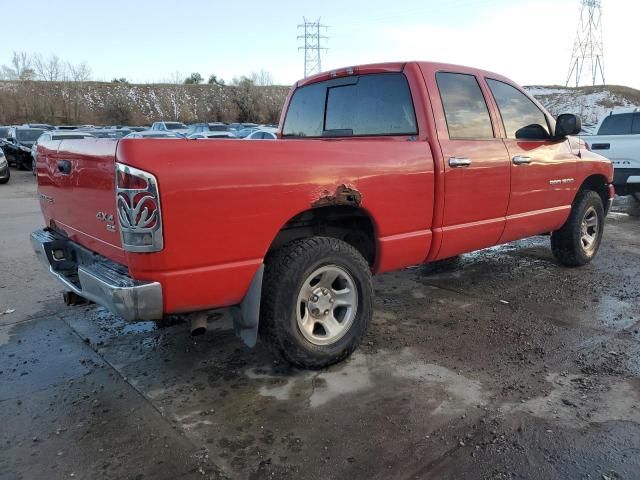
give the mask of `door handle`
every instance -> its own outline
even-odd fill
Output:
[[[470,159],[465,157],[452,157],[448,159],[449,166],[450,166],[454,168],[464,167],[468,167],[472,163]]]
[[[513,164],[518,165],[530,164],[531,162],[531,158],[527,156],[521,156],[517,155],[512,158],[512,160]]]
[[[68,160],[59,160],[57,163],[57,167],[59,172],[63,174],[68,175],[71,173],[71,162]]]

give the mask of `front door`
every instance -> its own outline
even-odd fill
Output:
[[[509,184],[510,166],[507,150],[502,140],[496,135],[485,97],[476,76],[470,74],[439,72],[436,76],[446,126],[439,129],[439,140],[445,164],[444,181],[445,196],[441,247],[436,258],[446,258],[467,252],[495,245],[503,232],[509,199]]]
[[[549,120],[543,111],[521,91],[514,86],[502,81],[487,79],[487,83],[499,110],[505,130],[506,137],[504,141],[511,161],[511,193],[505,230],[500,240],[502,243],[558,229],[566,222],[577,187],[575,183],[576,169],[576,159],[566,139],[558,141],[552,138],[552,132]]]

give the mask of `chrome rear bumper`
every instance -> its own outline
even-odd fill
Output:
[[[129,321],[159,320],[163,315],[163,302],[161,285],[157,282],[143,282],[134,280],[129,276],[126,268],[90,251],[51,230],[36,230],[31,235],[31,242],[37,256],[53,276],[57,278],[66,288],[87,299],[103,306],[115,314]]]

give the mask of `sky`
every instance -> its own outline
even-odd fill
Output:
[[[580,0],[370,0],[366,1],[328,0],[309,2],[282,0],[261,1],[173,0],[67,0],[30,0],[19,5],[20,14],[1,24],[0,64],[9,64],[13,50],[57,56],[73,63],[88,62],[96,81],[124,77],[131,82],[167,81],[178,73],[186,78],[191,72],[199,72],[206,78],[212,73],[227,80],[262,70],[270,72],[275,83],[289,85],[304,75],[303,52],[298,50],[297,27],[304,17],[312,21],[318,18],[329,27],[326,31],[328,51],[322,54],[322,70],[380,61],[427,60],[468,65],[500,73],[523,85],[565,84],[577,25]],[[603,0],[606,83],[640,88],[640,66],[630,48],[640,14],[640,3],[636,0]]]

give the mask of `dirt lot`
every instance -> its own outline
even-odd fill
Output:
[[[357,479],[465,478],[470,479],[640,479],[640,219],[624,212],[634,207],[621,202],[608,219],[604,242],[596,262],[582,269],[561,268],[552,260],[548,237],[539,237],[464,256],[459,262],[439,271],[420,266],[376,278],[377,298],[373,324],[364,344],[349,361],[322,372],[297,371],[275,361],[261,345],[249,351],[234,337],[226,314],[212,314],[207,335],[193,339],[184,322],[159,327],[152,323],[125,324],[97,306],[64,307],[58,285],[37,265],[28,245],[28,233],[41,223],[32,175],[15,171],[10,185],[0,186],[0,313],[0,357],[0,479],[106,478]]]

